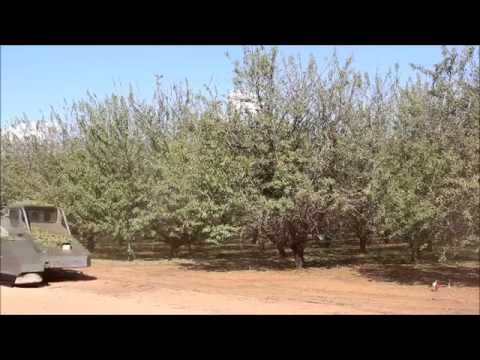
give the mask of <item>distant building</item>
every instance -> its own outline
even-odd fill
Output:
[[[237,90],[231,92],[228,97],[229,104],[234,110],[247,113],[254,114],[258,112],[259,108],[258,104],[253,96],[244,94]]]

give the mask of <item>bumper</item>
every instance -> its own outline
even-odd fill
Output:
[[[45,269],[64,268],[85,268],[91,266],[91,259],[89,255],[60,255],[56,256],[48,256],[45,263]]]

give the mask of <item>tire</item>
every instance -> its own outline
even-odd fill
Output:
[[[36,284],[44,282],[42,276],[38,273],[27,273],[25,274],[19,275],[15,280],[14,285],[15,285]]]

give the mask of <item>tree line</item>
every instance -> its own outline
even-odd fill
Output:
[[[415,262],[424,251],[434,253],[442,262],[464,247],[480,248],[479,128],[480,124],[480,87],[479,48],[443,48],[440,61],[430,68],[412,65],[417,78],[401,84],[397,65],[389,72],[372,77],[354,69],[351,58],[341,62],[335,54],[320,66],[312,56],[305,65],[299,57],[281,58],[276,47],[244,47],[243,58],[232,65],[234,90],[244,95],[244,104],[219,98],[215,91],[193,92],[187,83],[165,88],[158,77],[153,101],[140,100],[132,91],[126,96],[114,94],[103,99],[91,94],[65,108],[63,114],[52,109],[49,119],[37,122],[37,133],[19,136],[3,131],[1,138],[1,204],[27,198],[57,204],[65,209],[75,233],[88,241],[92,248],[99,239],[112,239],[130,257],[134,257],[136,242],[148,239],[168,243],[173,257],[181,246],[207,243],[220,244],[229,240],[252,241],[262,245],[271,241],[283,257],[290,248],[299,267],[303,266],[303,251],[310,242],[327,237],[338,239],[353,234],[358,241],[359,251],[365,252],[373,241],[408,243],[411,260]],[[17,123],[32,121],[24,116]]]

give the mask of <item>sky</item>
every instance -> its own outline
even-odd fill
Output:
[[[227,96],[232,87],[233,65],[226,55],[227,51],[232,59],[241,59],[242,51],[241,46],[199,46],[0,46],[0,113],[1,127],[6,128],[15,118],[26,114],[29,119],[39,119],[43,116],[48,116],[51,107],[61,111],[65,103],[84,98],[88,90],[101,98],[113,93],[126,94],[130,85],[138,96],[148,101],[152,98],[155,85],[155,75],[163,75],[163,84],[167,85],[188,80],[191,87],[195,90],[201,90],[208,84],[217,88],[219,96]],[[319,66],[336,50],[340,60],[353,55],[353,64],[356,69],[373,74],[377,71],[383,73],[398,62],[402,81],[414,75],[408,64],[412,63],[430,66],[441,59],[441,48],[436,46],[279,46],[280,55],[300,55],[305,64],[311,54],[315,57]]]

